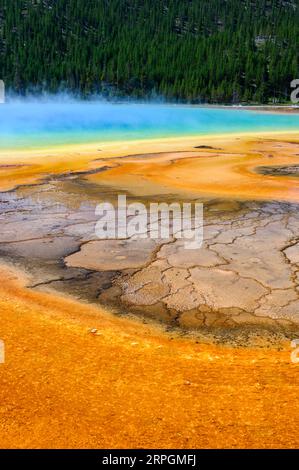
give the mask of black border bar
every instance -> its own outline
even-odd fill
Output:
[[[175,465],[183,469],[188,468],[200,469],[227,468],[231,470],[239,470],[245,465],[253,470],[260,469],[268,469],[272,462],[277,466],[284,468],[288,465],[293,466],[294,459],[299,459],[299,450],[215,450],[210,449],[196,450],[189,450],[134,449],[130,450],[126,449],[73,450],[69,449],[47,450],[25,450],[16,449],[12,450],[0,450],[0,457],[1,469],[12,465],[16,465],[20,468],[27,464],[33,466],[37,465],[40,469],[42,465],[55,466],[66,466],[73,465],[80,468],[110,468],[137,469],[141,468],[156,469],[163,467],[173,468]]]

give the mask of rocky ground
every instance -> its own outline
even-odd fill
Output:
[[[26,270],[31,276],[30,287],[40,289],[55,289],[72,295],[80,299],[107,305],[116,311],[161,321],[169,327],[179,327],[184,330],[195,330],[200,334],[226,341],[234,340],[243,344],[248,340],[248,334],[258,336],[262,328],[265,335],[293,336],[299,328],[299,254],[298,239],[299,217],[298,204],[271,202],[243,202],[215,199],[195,199],[204,203],[204,242],[202,248],[194,250],[186,249],[183,241],[174,236],[166,240],[139,239],[131,238],[123,240],[99,240],[95,233],[95,225],[98,218],[95,214],[95,205],[103,200],[115,201],[115,188],[102,187],[86,181],[83,174],[63,175],[32,186],[26,186],[0,194],[1,212],[0,253],[2,258]],[[162,200],[170,202],[172,195],[164,195]],[[137,200],[129,195],[128,202]]]
[[[299,192],[297,176],[299,141],[292,134],[276,136],[236,136],[152,142],[112,143],[94,148],[42,149],[0,154],[0,310],[1,338],[5,346],[5,363],[0,365],[0,448],[6,448],[224,448],[298,448],[298,364],[294,359],[298,354],[289,339],[299,338],[298,305],[298,256]],[[204,244],[200,250],[187,250],[175,236],[164,240],[132,239],[105,241],[97,239],[95,205],[102,201],[115,202],[118,193],[127,195],[128,202],[196,201],[204,203]]]

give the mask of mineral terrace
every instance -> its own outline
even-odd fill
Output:
[[[204,200],[204,243],[202,248],[195,250],[185,249],[183,241],[174,237],[168,240],[134,239],[116,240],[98,240],[95,234],[95,205],[101,200],[114,200],[114,190],[91,184],[79,175],[57,178],[32,186],[25,186],[11,192],[1,193],[1,217],[0,250],[2,258],[24,269],[31,274],[31,288],[55,289],[82,299],[107,305],[114,308],[115,312],[129,313],[161,321],[167,325],[184,329],[209,332],[221,330],[230,334],[234,331],[261,328],[284,334],[299,329],[299,251],[298,240],[299,216],[297,204],[272,202],[242,202],[226,200]],[[164,196],[164,200],[169,201],[169,197]]]

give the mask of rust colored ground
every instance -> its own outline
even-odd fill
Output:
[[[280,350],[268,349],[235,349],[199,344],[194,340],[181,339],[164,334],[156,327],[151,327],[126,319],[120,319],[98,309],[63,298],[24,289],[19,276],[1,267],[0,306],[1,336],[6,346],[6,363],[0,365],[0,447],[84,447],[116,448],[135,447],[187,448],[200,447],[298,447],[298,401],[299,365],[291,364],[289,344]],[[99,335],[90,334],[90,328],[98,328]]]
[[[299,447],[299,406],[298,402],[299,364],[291,364],[290,345],[286,344],[280,349],[231,348],[197,343],[195,338],[184,339],[164,333],[159,327],[144,325],[140,321],[117,317],[96,307],[51,294],[37,292],[24,288],[22,275],[3,266],[0,270],[0,338],[5,341],[6,363],[0,365],[0,447],[44,448],[53,447],[123,448],[146,447],[152,448],[259,447]],[[156,194],[174,192],[230,198],[299,201],[297,181],[294,177],[277,178],[256,173],[256,166],[298,164],[298,155],[294,155],[293,139],[298,143],[298,135],[267,135],[268,141],[251,137],[240,141],[239,137],[199,138],[153,142],[104,144],[100,154],[96,148],[76,148],[47,150],[1,153],[0,190],[7,190],[22,184],[36,183],[48,175],[96,168],[105,165],[107,158],[114,169],[88,177],[93,183],[114,184],[121,188]],[[209,150],[200,158],[162,159],[157,156],[147,160],[126,159],[119,167],[120,156],[160,152],[189,152],[203,142],[223,150]],[[273,142],[277,139],[288,143],[273,150]],[[98,336],[89,331],[94,328],[98,329]]]

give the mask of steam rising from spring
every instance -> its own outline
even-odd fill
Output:
[[[261,113],[239,109],[176,105],[164,103],[159,100],[148,103],[137,103],[125,101],[119,102],[108,102],[98,96],[88,101],[80,100],[67,94],[31,96],[23,98],[11,96],[6,98],[6,102],[0,105],[0,148],[33,147],[44,147],[54,145],[95,142],[100,142],[112,140],[123,140],[220,133],[267,130],[299,129],[299,115]]]

